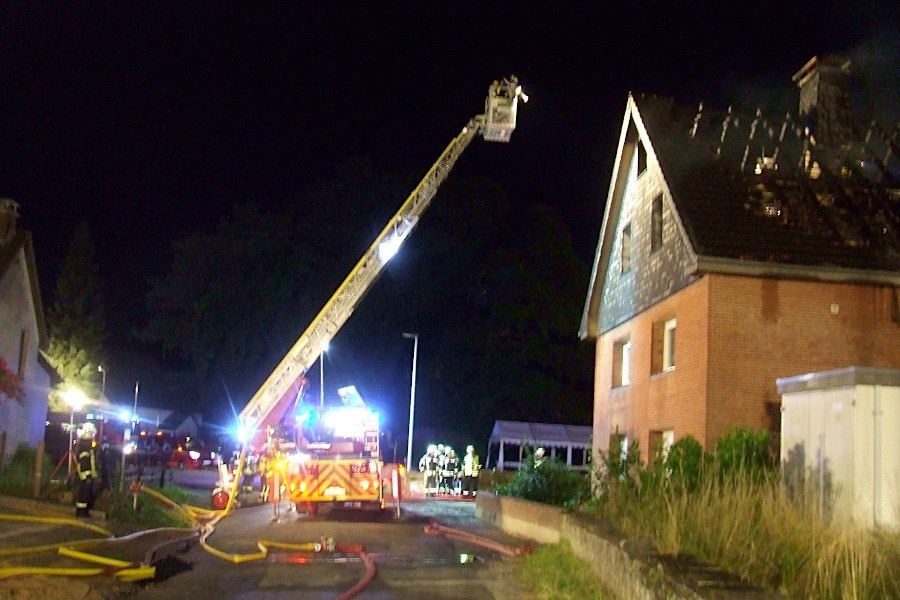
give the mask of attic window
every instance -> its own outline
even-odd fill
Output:
[[[647,153],[642,143],[639,139],[636,143],[636,150],[637,172],[638,177],[646,170],[647,166]]]
[[[631,229],[631,224],[629,223],[623,228],[621,236],[621,274],[630,271],[631,267],[632,236]]]
[[[651,251],[654,252],[662,247],[663,241],[664,210],[663,195],[659,194],[653,199],[651,211]]]

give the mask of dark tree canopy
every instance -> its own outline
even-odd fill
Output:
[[[343,361],[344,382],[337,363],[329,388],[354,383],[366,398],[368,390],[389,391],[400,406],[410,383],[397,375],[397,365],[408,364],[408,349],[399,333],[412,330],[421,334],[419,389],[423,404],[422,425],[455,430],[461,435],[482,437],[495,419],[521,418],[559,422],[589,423],[591,400],[591,348],[579,343],[576,336],[588,268],[575,256],[569,232],[556,210],[546,206],[515,209],[497,184],[487,179],[451,179],[443,185],[427,214],[340,333],[336,342],[345,349],[327,360]],[[198,233],[174,243],[171,268],[153,282],[147,305],[152,314],[145,338],[189,362],[200,376],[220,379],[208,392],[219,398],[226,382],[238,405],[250,397],[343,279],[411,188],[414,177],[380,177],[365,160],[352,162],[304,189],[287,212],[276,214],[240,205],[210,233]],[[335,216],[327,225],[308,226],[308,211],[328,212]]]

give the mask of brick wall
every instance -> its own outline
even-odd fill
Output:
[[[676,439],[691,434],[709,448],[734,425],[773,429],[777,434],[780,402],[775,383],[776,378],[850,366],[900,368],[900,325],[891,321],[891,290],[887,287],[767,279],[709,274],[597,338],[593,447],[608,449],[610,434],[618,427],[621,433],[639,442],[643,458],[648,457],[650,431],[674,430]],[[655,374],[651,368],[654,324],[673,317],[677,319],[675,369]],[[626,337],[631,341],[630,384],[612,388],[614,346]]]
[[[594,448],[608,449],[609,435],[617,428],[631,440],[638,440],[643,458],[648,456],[650,431],[673,430],[677,439],[690,433],[702,441],[706,436],[706,414],[708,281],[705,277],[649,308],[626,323],[600,336],[597,342],[597,360],[595,377]],[[651,367],[653,348],[653,324],[675,317],[677,322],[676,337],[676,367],[670,371],[653,373]],[[612,363],[614,344],[625,337],[630,337],[631,345],[630,385],[612,388]]]
[[[776,378],[851,366],[900,368],[900,326],[891,321],[891,289],[885,287],[709,275],[710,327],[707,443],[712,444],[736,423],[760,427],[777,427],[766,409],[767,403],[780,404],[775,382]]]

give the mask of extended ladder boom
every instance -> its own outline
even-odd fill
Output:
[[[460,156],[475,136],[480,134],[488,141],[508,142],[516,121],[517,103],[519,97],[527,101],[514,76],[502,82],[494,82],[489,90],[485,114],[474,117],[448,145],[443,152],[325,305],[239,415],[239,427],[243,429],[245,435],[252,435],[264,422],[271,421],[273,411],[281,403],[292,386],[317,360],[323,349],[345,323],[383,268],[415,226]]]

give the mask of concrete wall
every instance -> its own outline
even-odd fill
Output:
[[[765,600],[780,598],[778,594],[742,583],[735,577],[684,557],[679,557],[675,563],[657,554],[648,542],[629,540],[601,521],[580,515],[568,514],[555,507],[485,492],[479,494],[476,503],[476,517],[512,535],[541,543],[556,543],[563,540],[568,542],[574,554],[588,563],[607,591],[617,598],[627,600],[698,600],[702,597],[719,599],[746,598]],[[694,589],[703,591],[702,595]]]
[[[562,517],[560,510],[548,505],[502,496],[488,492],[479,492],[476,502],[476,517],[512,535],[542,543],[552,544],[559,542]]]

